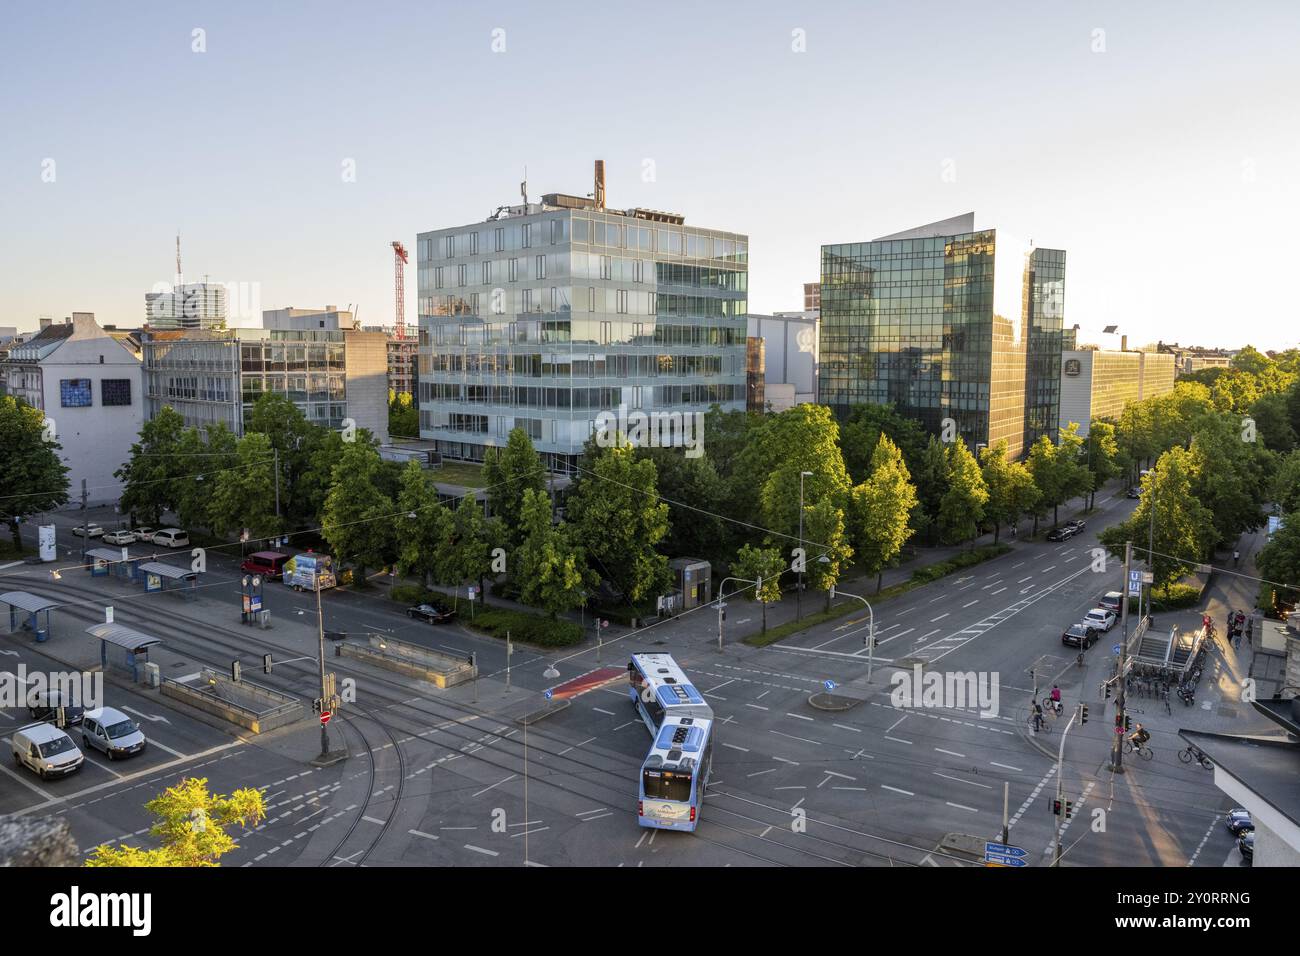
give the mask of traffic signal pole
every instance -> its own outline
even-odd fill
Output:
[[[1061,810],[1061,816],[1068,819],[1068,810],[1064,797],[1063,778],[1063,759],[1066,737],[1074,723],[1079,711],[1079,704],[1073,712],[1070,720],[1062,732],[1058,755],[1057,772],[1057,804]],[[1064,825],[1064,820],[1055,822],[1055,846],[1052,866],[1059,866],[1062,853],[1061,844],[1061,835]]]
[[[322,608],[320,590],[320,578],[318,573],[315,582],[316,599],[318,615],[319,665],[321,704],[322,711],[328,708],[325,666],[325,651]],[[329,753],[329,738],[326,720],[321,720],[321,759],[326,758]]]
[[[1119,775],[1125,772],[1122,762],[1122,747],[1125,725],[1126,682],[1128,629],[1129,595],[1129,576],[1131,564],[1132,545],[1130,541],[1125,543],[1125,553],[1122,592],[1121,617],[1122,630],[1121,647],[1117,677],[1117,698],[1114,739],[1112,743],[1111,771]]]

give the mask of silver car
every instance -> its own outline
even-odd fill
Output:
[[[110,760],[142,753],[147,745],[146,739],[136,723],[123,713],[113,708],[104,707],[86,712],[82,724],[83,745],[87,749],[94,748],[106,754]]]

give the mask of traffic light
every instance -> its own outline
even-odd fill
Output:
[[[272,672],[272,655],[268,653],[263,656],[263,665],[264,673],[269,674]]]
[[[241,666],[238,660],[232,662],[231,669],[231,677],[233,682],[240,682],[241,678]]]
[[[1126,732],[1131,731],[1131,717],[1125,713],[1124,720],[1124,728]]]
[[[1072,812],[1073,802],[1066,799],[1065,804],[1065,814],[1066,819],[1070,819],[1072,816]]]
[[[1069,800],[1053,799],[1053,814],[1057,816],[1061,816],[1064,809],[1064,815],[1068,820],[1072,815],[1073,802]]]
[[[1104,685],[1105,699],[1110,699],[1111,695],[1112,688],[1110,683],[1106,682]]]
[[[1062,801],[1059,799],[1053,799],[1053,814],[1060,817],[1062,810]]]
[[[1080,724],[1086,724],[1088,720],[1088,709],[1087,705],[1081,705],[1080,720]]]

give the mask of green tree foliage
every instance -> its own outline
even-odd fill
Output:
[[[156,849],[104,844],[95,849],[84,864],[88,867],[219,867],[219,859],[239,846],[226,831],[233,826],[252,827],[265,818],[265,797],[261,791],[251,788],[235,790],[227,797],[209,793],[206,778],[186,778],[146,804],[144,808],[157,819],[149,831],[162,842]]]
[[[500,518],[512,545],[519,541],[523,498],[529,490],[546,492],[547,478],[543,463],[526,431],[517,427],[510,432],[505,449],[491,449],[486,454],[483,469],[483,476],[487,483],[488,500],[492,513]]]
[[[1291,452],[1280,460],[1272,480],[1270,499],[1275,502],[1283,514],[1287,514],[1300,508],[1300,448]]]
[[[235,465],[216,474],[213,480],[212,495],[207,508],[209,528],[217,535],[231,535],[247,529],[253,542],[262,541],[280,533],[282,525],[275,511],[275,482],[272,451],[268,436],[253,431],[237,441]]]
[[[255,432],[266,435],[273,450],[278,452],[279,458],[282,512],[290,524],[314,523],[322,505],[332,463],[324,469],[325,484],[314,489],[316,497],[309,497],[302,483],[303,475],[310,466],[313,452],[318,449],[328,435],[333,434],[341,447],[340,435],[309,422],[299,408],[284,395],[268,392],[260,395],[245,417],[244,434]]]
[[[582,549],[574,545],[568,527],[562,523],[557,526],[553,521],[550,499],[545,491],[528,489],[525,493],[521,511],[521,541],[516,549],[511,574],[520,589],[520,598],[524,603],[546,610],[554,620],[559,613],[575,609],[585,603],[587,592],[598,584],[598,577],[588,568]]]
[[[869,476],[871,463],[876,445],[882,434],[888,436],[902,453],[909,472],[918,466],[927,444],[925,433],[917,421],[899,414],[891,404],[861,404],[852,407],[840,431],[840,443],[845,464],[854,485],[860,484]]]
[[[1258,380],[1250,373],[1234,368],[1228,368],[1218,377],[1211,389],[1212,402],[1217,410],[1244,415],[1261,395]]]
[[[410,461],[403,470],[395,509],[398,513],[392,518],[398,568],[404,574],[417,574],[426,586],[437,572],[443,547],[452,535],[452,515],[441,502],[431,476],[415,461]]]
[[[758,583],[749,585],[741,592],[762,603],[762,632],[767,631],[766,611],[769,604],[778,602],[781,598],[780,577],[788,567],[780,549],[773,547],[759,548],[744,544],[740,549],[732,566],[732,576],[748,581]]]
[[[1265,520],[1262,504],[1266,498],[1271,474],[1271,455],[1257,443],[1244,440],[1241,424],[1234,416],[1220,416],[1203,419],[1193,439],[1191,449],[1196,472],[1192,485],[1193,494],[1212,513],[1217,542],[1228,544],[1244,532],[1257,529]]]
[[[1095,418],[1091,423],[1089,432],[1083,443],[1083,455],[1084,465],[1091,478],[1089,486],[1087,508],[1091,511],[1095,502],[1095,493],[1099,490],[1111,479],[1120,473],[1119,459],[1119,449],[1116,438],[1116,427],[1109,422]]]
[[[654,462],[657,474],[657,486],[662,500],[669,504],[670,529],[660,548],[670,556],[691,556],[721,561],[727,553],[725,546],[730,534],[729,527],[719,516],[725,506],[726,487],[708,456],[688,458],[678,448],[643,448],[637,450],[637,456]]]
[[[931,435],[921,456],[918,469],[914,473],[917,502],[913,509],[910,519],[912,529],[932,543],[937,539],[941,502],[948,488],[948,468],[945,447],[936,436]]]
[[[1022,515],[1030,512],[1036,501],[1038,493],[1033,477],[1023,462],[1009,460],[1007,456],[1008,446],[1006,440],[1000,440],[993,446],[980,449],[981,473],[989,496],[984,508],[984,519],[993,523],[995,544],[999,539],[1002,525],[1016,525]]]
[[[828,498],[823,498],[811,507],[806,507],[804,523],[806,555],[806,577],[811,588],[826,592],[826,608],[830,608],[830,590],[839,582],[853,555],[846,533],[845,513]]]
[[[900,450],[886,435],[875,444],[868,477],[852,490],[851,511],[853,526],[852,542],[859,561],[866,572],[877,576],[877,592],[880,588],[884,569],[897,559],[904,545],[914,532],[909,522],[919,500]]]
[[[1294,600],[1300,596],[1300,508],[1285,514],[1281,526],[1258,554],[1255,562],[1261,576],[1268,581],[1282,586],[1283,599]]]
[[[144,423],[138,441],[132,445],[129,459],[114,474],[124,484],[119,506],[124,514],[131,514],[135,524],[159,525],[164,512],[175,510],[176,476],[184,474],[181,454],[181,440],[186,431],[182,416],[169,406],[164,406],[153,419]]]
[[[378,483],[383,464],[377,451],[368,441],[342,442],[342,451],[333,468],[331,485],[325,498],[321,516],[321,535],[328,542],[335,559],[355,566],[355,578],[359,584],[365,581],[365,570],[386,564],[393,549],[392,515],[395,510],[394,502],[383,493]]]
[[[1126,541],[1133,542],[1135,555],[1140,558],[1146,554],[1149,533],[1153,537],[1155,586],[1163,586],[1172,582],[1204,558],[1215,537],[1213,514],[1193,496],[1192,487],[1197,478],[1198,463],[1193,452],[1177,447],[1162,453],[1154,468],[1142,479],[1142,494],[1137,507],[1128,520],[1101,531],[1099,539],[1116,558],[1122,558]]]
[[[1284,453],[1296,447],[1298,440],[1297,433],[1291,423],[1288,407],[1287,394],[1279,392],[1261,396],[1250,408],[1249,416],[1255,423],[1259,441],[1270,450]]]
[[[389,388],[388,423],[389,435],[396,438],[419,438],[419,413],[409,392],[398,393]]]
[[[491,569],[493,548],[498,546],[497,535],[500,524],[486,520],[482,507],[473,494],[465,494],[452,513],[451,536],[444,545],[438,572],[440,583],[456,587],[456,596],[459,601],[460,585],[466,581],[477,581],[479,585],[479,600],[484,599],[483,586],[484,579]]]
[[[45,440],[45,417],[42,412],[9,396],[0,396],[0,474],[0,510],[4,511],[15,549],[22,549],[20,519],[62,506],[68,502],[68,470],[57,453],[61,446],[56,440]]]
[[[668,534],[669,507],[658,499],[656,467],[651,460],[639,459],[629,445],[601,449],[589,442],[584,459],[585,475],[572,489],[565,506],[576,545],[582,547],[598,573],[607,578],[633,605],[664,592],[671,580],[666,558],[655,550]]]
[[[964,441],[954,441],[948,446],[947,461],[948,487],[940,501],[939,526],[943,542],[953,544],[968,540],[972,542],[977,538],[989,495],[978,464]]]

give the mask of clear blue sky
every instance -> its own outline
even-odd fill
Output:
[[[1065,315],[1088,333],[1117,323],[1136,345],[1153,339],[1284,348],[1300,340],[1300,315],[1290,292],[1298,261],[1300,3],[1270,3],[685,3],[65,3],[8,5],[0,42],[0,325],[34,326],[38,315],[94,311],[103,323],[140,324],[145,291],[172,278],[174,233],[181,230],[186,277],[259,284],[261,308],[359,303],[363,323],[393,320],[391,239],[413,245],[417,231],[481,220],[497,205],[515,201],[525,164],[531,192],[589,192],[592,159],[606,159],[610,205],[677,210],[691,223],[750,234],[752,312],[801,308],[801,282],[817,279],[820,243],[861,240],[974,209],[978,221],[1069,252]],[[408,321],[414,321],[415,270],[407,272]],[[206,31],[206,53],[191,52],[193,29]],[[356,183],[341,181],[344,160],[356,160]],[[792,52],[793,30],[804,30],[807,52]],[[41,182],[44,160],[54,159],[55,182]],[[504,30],[505,52],[491,51],[496,28]],[[642,181],[644,161],[654,161],[655,181]]]

